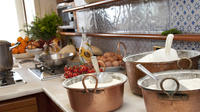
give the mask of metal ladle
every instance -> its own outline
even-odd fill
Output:
[[[97,78],[99,83],[107,83],[112,82],[112,76],[110,74],[106,74],[102,72],[99,71],[99,67],[98,62],[96,56],[92,56],[91,58],[92,62],[93,65],[97,75],[96,76]],[[93,78],[91,79],[92,83],[95,83],[95,81]]]
[[[156,87],[159,89],[161,89],[160,84],[161,84],[161,80],[160,80],[156,77],[148,70],[143,66],[141,64],[137,64],[136,66],[139,70],[143,72],[147,75],[151,77],[151,78],[155,80],[156,84]],[[174,80],[170,80],[170,77],[167,82],[166,80],[166,83],[164,87],[167,89],[165,90],[172,90],[176,88],[177,84]],[[180,89],[184,90],[188,89],[187,88],[180,84]]]

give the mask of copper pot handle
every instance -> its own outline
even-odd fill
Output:
[[[117,47],[117,53],[120,54],[121,54],[120,46],[122,45],[124,49],[124,53],[123,56],[124,58],[127,54],[127,48],[125,44],[126,43],[120,42],[118,42]]]
[[[98,80],[95,75],[85,75],[82,80],[82,83],[84,88],[87,93],[89,93],[89,91],[86,86],[85,83],[85,79],[90,76],[94,78],[96,81],[95,87],[93,92],[96,93],[97,88],[98,84]]]
[[[193,64],[192,60],[186,57],[185,57],[181,58],[181,59],[177,61],[177,66],[179,69],[183,69],[183,67],[181,67],[180,63],[182,60],[186,60],[190,62],[189,63],[188,69],[191,69],[192,68],[192,64]]]
[[[180,87],[180,84],[177,79],[173,78],[164,78],[160,83],[160,87],[163,93],[164,93],[170,97],[171,99],[174,95],[174,93],[175,95],[178,91]],[[164,89],[163,84],[166,80],[169,80],[167,79],[171,79],[175,81],[177,85],[177,86],[174,92],[168,92]]]
[[[103,67],[103,71],[107,70],[106,69],[106,66],[104,62],[102,60],[98,60],[98,63],[102,63]]]

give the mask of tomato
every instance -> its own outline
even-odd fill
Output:
[[[79,69],[79,66],[75,66],[77,65],[73,66],[73,69]]]
[[[104,72],[105,71],[101,68],[100,67],[100,72]]]
[[[68,67],[68,71],[72,71],[74,69],[72,67]]]
[[[78,76],[78,73],[73,73],[73,77]]]
[[[75,73],[79,73],[79,69],[76,68],[72,71]]]
[[[94,69],[90,69],[90,71],[89,69],[87,73],[95,73],[95,70]]]
[[[70,77],[68,75],[63,77],[67,78],[66,79]]]
[[[68,74],[66,73],[64,73],[64,76],[68,76]]]
[[[73,73],[71,71],[67,71],[66,73],[69,78],[73,77]]]
[[[88,67],[84,65],[80,66],[80,71],[85,72],[89,71],[88,70]]]
[[[65,72],[68,71],[68,67],[64,67],[64,70]]]

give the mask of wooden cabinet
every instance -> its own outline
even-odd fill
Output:
[[[3,101],[0,102],[0,112],[63,112],[62,109],[61,109],[44,93],[37,93],[39,94],[29,95],[31,96],[26,96],[22,97],[9,100]]]
[[[29,98],[24,98],[11,100],[2,102],[0,104],[0,112],[38,112],[37,106],[36,97],[27,97]]]

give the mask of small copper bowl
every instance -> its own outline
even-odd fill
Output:
[[[112,75],[112,78],[120,81],[120,83],[117,83],[117,84],[105,87],[98,87],[98,80],[94,74],[88,75],[81,75],[73,78],[69,80],[65,80],[63,83],[63,86],[67,89],[68,95],[70,102],[72,108],[77,112],[107,112],[112,111],[117,109],[122,105],[123,101],[124,88],[124,84],[127,80],[127,79],[126,75],[119,73],[103,72],[107,75]],[[84,82],[87,77],[91,77],[95,78],[96,82],[96,84],[94,88],[92,88],[88,89]],[[73,88],[69,87],[70,85],[75,83],[80,82],[81,80],[84,88]]]

